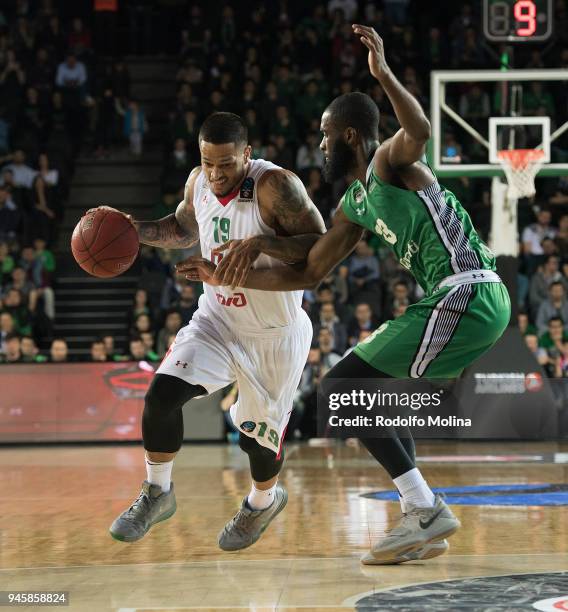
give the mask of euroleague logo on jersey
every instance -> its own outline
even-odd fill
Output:
[[[239,197],[239,201],[252,201],[254,193],[254,186],[255,182],[252,177],[246,177],[241,185]]]

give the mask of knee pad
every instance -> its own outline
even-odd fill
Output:
[[[183,419],[181,409],[186,402],[197,396],[207,394],[206,390],[201,385],[193,385],[173,376],[162,374],[156,374],[146,394],[142,422],[142,430],[145,449],[152,452],[163,452],[168,453],[177,452],[181,446],[183,439]]]
[[[279,455],[275,452],[259,444],[255,439],[240,432],[239,437],[239,446],[249,456],[249,460],[252,478],[257,482],[265,482],[277,475],[280,471],[284,461],[284,450],[282,446]]]
[[[162,414],[180,409],[189,400],[197,396],[207,394],[206,390],[200,385],[193,385],[173,376],[162,374],[156,374],[153,379],[145,397],[145,405],[144,412],[151,416]]]

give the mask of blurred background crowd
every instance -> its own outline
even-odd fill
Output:
[[[319,121],[322,112],[334,96],[354,90],[366,91],[381,110],[380,138],[390,137],[398,126],[387,98],[368,72],[365,49],[352,34],[351,24],[358,21],[375,27],[384,40],[388,62],[407,89],[429,110],[429,71],[436,69],[497,68],[500,49],[487,46],[481,33],[480,2],[431,2],[426,11],[418,0],[330,0],[326,2],[227,0],[75,0],[66,4],[48,0],[17,0],[0,5],[0,361],[7,363],[48,361],[61,362],[76,359],[52,327],[57,307],[57,262],[68,255],[55,247],[78,157],[106,160],[125,155],[142,160],[149,150],[162,156],[161,195],[152,212],[154,219],[172,213],[182,197],[186,177],[199,160],[197,136],[202,119],[215,110],[230,110],[245,117],[254,154],[297,172],[328,224],[345,184],[327,185],[322,181]],[[422,296],[422,290],[377,239],[368,235],[345,262],[314,291],[305,293],[304,305],[314,323],[314,341],[298,393],[297,406],[309,407],[315,400],[315,388],[323,373],[388,318],[397,317]],[[519,324],[529,347],[551,377],[568,377],[568,177],[537,180],[537,198],[519,203],[520,264],[518,288]],[[143,246],[137,269],[139,279],[128,319],[127,342],[118,347],[111,333],[94,338],[86,361],[135,360],[160,361],[173,337],[194,313],[202,287],[184,283],[173,275],[173,264],[189,252],[165,252]],[[175,95],[170,101],[157,144],[145,142],[154,121],[142,102],[131,95],[130,57],[173,57],[178,62]],[[556,0],[556,35],[551,44],[525,47],[516,52],[514,68],[568,67],[568,13],[566,0]],[[483,132],[488,116],[500,113],[499,91],[491,85],[473,84],[449,90],[450,103]],[[442,181],[464,204],[484,238],[488,237],[491,204],[489,179],[460,178]],[[552,116],[553,125],[566,120],[568,95],[566,82],[547,89],[537,82],[524,87],[523,114]],[[466,133],[448,124],[444,129],[443,155],[447,162],[477,160],[482,153]],[[568,133],[557,141],[552,155],[557,162],[568,159]]]

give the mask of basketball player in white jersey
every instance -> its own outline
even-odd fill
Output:
[[[140,495],[112,524],[109,531],[115,539],[131,542],[141,539],[153,525],[174,515],[176,504],[171,476],[174,458],[183,441],[182,406],[192,398],[214,392],[236,381],[239,389],[238,401],[231,407],[231,417],[240,434],[240,446],[249,456],[253,484],[240,509],[219,534],[219,546],[224,550],[238,550],[254,543],[287,502],[287,492],[277,481],[283,461],[282,441],[312,338],[312,326],[301,305],[303,291],[267,292],[240,288],[235,278],[234,288],[205,286],[196,312],[187,326],[181,329],[158,369],[146,396],[142,424],[147,473]],[[202,256],[218,264],[224,256],[215,249],[229,241],[258,235],[254,266],[265,268],[303,261],[319,236],[325,232],[324,222],[296,175],[265,160],[252,160],[246,126],[240,117],[231,113],[214,113],[205,120],[199,135],[201,166],[194,169],[187,180],[184,198],[175,213],[157,221],[134,222],[142,243],[162,248],[186,248],[200,241]]]

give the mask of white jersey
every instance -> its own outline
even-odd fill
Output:
[[[222,204],[211,190],[203,171],[197,177],[194,187],[193,204],[199,229],[202,257],[217,263],[221,260],[213,257],[212,250],[231,239],[243,239],[260,234],[275,235],[275,231],[263,222],[259,209],[257,188],[260,177],[267,171],[280,168],[270,162],[258,159],[249,161],[247,174],[238,191],[228,202],[222,197]],[[231,329],[251,332],[288,326],[295,322],[301,312],[302,290],[281,292],[255,290],[238,287],[233,290],[229,286],[219,287],[204,284],[204,292],[199,301],[199,309],[210,315],[219,318]],[[264,269],[286,265],[262,253],[252,267]]]

